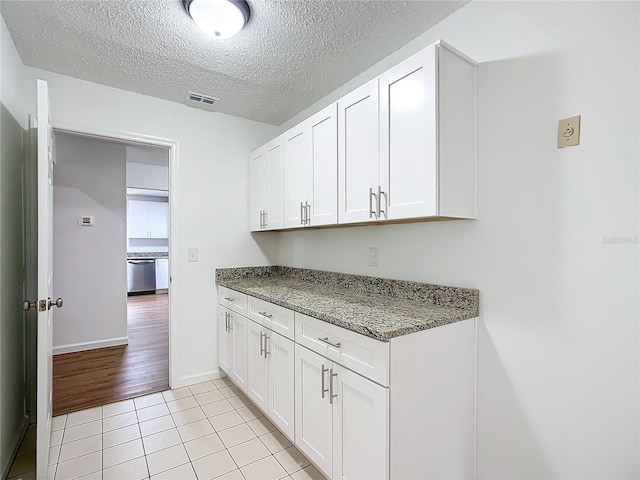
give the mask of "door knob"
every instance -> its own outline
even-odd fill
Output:
[[[48,302],[48,309],[50,309],[54,306],[58,308],[60,308],[63,306],[63,302],[62,298],[59,298],[54,302],[53,303],[49,297]]]
[[[26,299],[23,303],[23,310],[26,311],[30,310],[32,308],[36,309],[36,302],[31,302],[27,300]]]

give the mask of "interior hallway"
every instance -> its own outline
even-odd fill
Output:
[[[169,349],[168,294],[128,296],[127,308],[129,345],[111,347],[53,356],[53,415],[57,416],[118,401],[169,389]]]

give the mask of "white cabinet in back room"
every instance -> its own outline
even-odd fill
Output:
[[[128,238],[168,238],[167,206],[168,202],[158,202],[139,200],[128,200],[128,213],[127,217],[128,229]]]
[[[169,260],[165,258],[156,259],[156,290],[165,290],[169,288]]]
[[[337,109],[336,104],[332,104],[304,121],[284,134],[285,158],[285,226],[288,228],[336,224],[337,220]]]

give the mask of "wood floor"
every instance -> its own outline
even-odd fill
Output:
[[[129,345],[123,346],[111,347],[53,356],[53,415],[55,416],[138,396],[168,389],[168,294],[133,296],[128,298],[128,327]]]

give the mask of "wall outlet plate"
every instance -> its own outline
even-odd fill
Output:
[[[369,250],[369,266],[372,266],[377,267],[378,265],[378,248],[376,247],[370,247]]]
[[[580,131],[581,115],[566,118],[559,121],[558,127],[557,148],[562,148],[579,145],[580,141]]]

